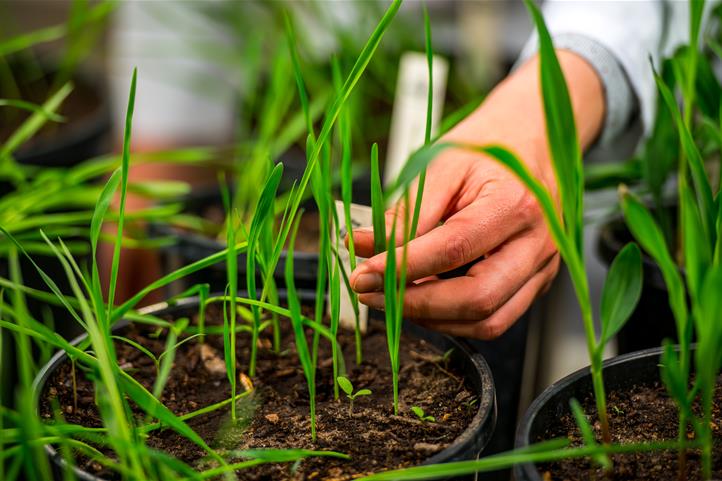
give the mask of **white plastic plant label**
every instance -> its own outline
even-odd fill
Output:
[[[384,182],[386,186],[395,179],[410,155],[414,151],[424,144],[425,137],[428,95],[428,67],[426,55],[421,53],[413,52],[407,52],[401,58],[393,110],[388,150],[384,172]],[[437,132],[442,113],[448,72],[448,63],[443,57],[433,56],[433,81],[432,136]]]
[[[352,225],[349,230],[346,225],[343,202],[336,200],[335,205],[340,227],[339,231],[341,238],[338,243],[338,257],[334,256],[334,262],[340,262],[348,277],[352,273],[350,258],[350,254],[344,242],[347,231],[364,226],[370,226],[372,223],[371,207],[355,204],[351,204],[350,209],[350,216]],[[340,326],[350,330],[354,330],[356,325],[356,317],[352,300],[342,275],[340,279],[341,284],[340,289]],[[366,332],[368,319],[368,307],[359,303],[359,325],[361,332]],[[336,246],[335,229],[332,229],[332,245]],[[355,263],[359,263],[364,259],[357,257]]]

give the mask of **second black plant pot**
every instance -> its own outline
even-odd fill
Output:
[[[593,387],[589,366],[571,374],[545,389],[530,405],[518,426],[515,443],[515,448],[521,448],[546,439],[551,427],[558,426],[560,418],[570,414],[569,402],[573,397],[581,402],[593,395]],[[603,362],[603,376],[606,392],[627,390],[633,387],[650,386],[660,382],[660,358],[663,350],[658,347],[615,357]],[[516,481],[542,481],[546,479],[535,464],[528,463],[515,466],[514,474]]]
[[[404,328],[405,333],[430,343],[442,352],[450,352],[449,365],[466,380],[470,389],[478,399],[476,411],[467,428],[446,448],[427,459],[423,464],[432,464],[477,459],[492,435],[496,421],[496,401],[494,383],[489,367],[481,354],[474,352],[465,341],[431,331],[410,323],[405,323]],[[198,300],[194,298],[180,301],[171,306],[166,303],[162,303],[142,309],[140,313],[153,315],[163,318],[173,318],[181,316],[190,316],[198,310]],[[41,370],[34,382],[33,387],[37,399],[42,399],[45,387],[52,374],[64,363],[69,361],[67,355],[61,351],[54,356]],[[55,478],[59,481],[63,479],[63,471],[67,466],[60,454],[54,447],[48,445],[45,449],[52,461]],[[73,469],[77,478],[83,481],[101,481],[102,479],[74,465]],[[311,291],[298,291],[302,302],[314,303],[315,293]],[[120,321],[112,330],[117,333],[128,325],[128,321]],[[471,481],[474,476],[449,479]],[[84,340],[86,335],[74,340],[75,345]],[[285,297],[285,292],[280,292],[282,302]]]

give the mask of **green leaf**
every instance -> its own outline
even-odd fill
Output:
[[[698,296],[700,288],[706,272],[711,263],[712,257],[712,248],[704,233],[699,211],[685,178],[681,177],[678,181],[679,189],[680,215],[684,256],[684,263],[686,271],[686,280],[690,296],[694,299]]]
[[[676,264],[672,258],[661,230],[648,210],[634,195],[627,191],[622,191],[621,203],[626,223],[636,240],[653,259],[660,269],[670,294],[669,302],[678,325],[687,326],[687,309],[684,284]]]
[[[338,376],[337,379],[338,384],[341,388],[347,395],[351,395],[353,392],[353,386],[349,379],[343,376]]]
[[[72,83],[66,83],[46,101],[42,105],[41,110],[35,112],[27,119],[21,125],[0,147],[0,164],[4,164],[8,162],[12,153],[33,136],[45,124],[48,119],[47,113],[56,111],[72,91],[73,87]]]
[[[424,417],[425,413],[423,409],[417,406],[412,406],[410,409],[417,417],[422,418]]]
[[[121,189],[116,238],[113,253],[107,301],[108,307],[108,320],[112,317],[114,306],[116,286],[119,268],[121,248],[123,235],[125,208],[127,193],[128,178],[130,159],[130,143],[132,131],[132,120],[134,111],[137,79],[137,69],[134,69],[132,75],[126,115],[125,122],[121,167]]]
[[[386,238],[385,219],[384,215],[385,211],[385,204],[379,168],[378,151],[378,145],[373,143],[371,153],[371,194],[372,214],[374,237],[374,253],[377,254],[386,250]]]
[[[716,212],[709,180],[704,169],[704,162],[691,134],[682,117],[673,94],[660,76],[655,73],[655,79],[659,91],[667,107],[674,117],[679,135],[683,152],[692,177],[702,218],[703,233],[706,239],[711,240]]]
[[[389,186],[385,193],[385,199],[388,201],[409,186],[413,180],[417,177],[427,168],[428,164],[432,161],[444,150],[452,146],[450,143],[441,142],[438,143],[426,145],[415,151],[409,158],[402,168],[397,177]]]
[[[362,389],[361,389],[354,394],[354,397],[371,395],[372,393],[373,392],[369,389],[366,388]]]
[[[311,424],[311,435],[313,441],[316,437],[315,398],[315,375],[316,367],[313,362],[304,330],[303,325],[300,300],[295,286],[294,269],[294,250],[297,232],[302,213],[299,214],[292,223],[291,235],[286,259],[285,272],[285,276],[287,287],[287,296],[291,323],[294,333],[297,353],[305,375],[309,392],[309,401]]]
[[[670,395],[678,403],[680,403],[683,411],[687,411],[689,406],[686,403],[688,386],[686,379],[686,375],[681,372],[681,367],[679,357],[671,340],[665,339],[663,343],[663,350],[661,358],[660,376]]]
[[[97,200],[95,209],[91,220],[90,235],[92,262],[92,288],[94,297],[102,299],[102,295],[100,281],[97,258],[97,247],[101,232],[103,220],[120,181],[121,173],[121,169],[116,169],[106,183],[100,195]]]
[[[635,308],[641,294],[642,286],[642,265],[641,252],[635,243],[629,243],[618,253],[611,265],[602,292],[600,316],[602,324],[602,336],[598,349],[603,350],[605,345],[624,325]]]
[[[539,41],[540,71],[541,86],[548,142],[560,195],[565,226],[566,230],[569,234],[575,249],[581,254],[583,246],[582,240],[583,220],[583,165],[570,97],[562,70],[556,55],[553,43],[539,8],[530,0],[525,0],[525,4],[532,17],[537,29]]]
[[[38,113],[46,117],[47,120],[57,122],[64,122],[66,118],[56,113],[46,110],[43,106],[35,104],[34,103],[16,99],[0,99],[0,107],[11,107],[28,111],[34,113]]]
[[[116,335],[112,335],[111,338],[120,341],[129,345],[136,349],[145,355],[149,358],[157,365],[158,360],[156,356],[146,348],[137,342],[129,338],[122,336]]]
[[[198,445],[214,459],[224,463],[222,459],[214,450],[209,447],[203,439],[184,422],[176,416],[139,383],[128,374],[118,368],[119,377],[119,381],[122,386],[123,391],[128,394],[139,407],[149,415],[156,418],[162,423],[170,427],[184,437]]]

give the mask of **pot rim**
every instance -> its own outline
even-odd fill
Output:
[[[457,349],[469,358],[475,369],[480,375],[483,387],[479,395],[478,409],[468,426],[451,444],[441,451],[425,460],[421,465],[435,464],[453,458],[465,449],[465,444],[472,441],[487,423],[496,424],[496,396],[492,373],[484,357],[479,353],[475,352],[465,340],[452,337],[444,334],[439,335],[448,340]],[[54,354],[38,373],[32,383],[32,391],[37,394],[38,409],[43,387],[52,373],[57,369],[67,356],[66,351],[60,350]],[[197,296],[177,300],[171,304],[164,301],[140,308],[137,312],[141,314],[150,314],[169,309],[180,309],[190,307],[197,304],[199,300]],[[66,467],[67,463],[52,445],[46,444],[44,448],[46,453],[53,463],[60,467]],[[98,477],[73,465],[74,474],[82,481],[108,481],[104,478]],[[126,319],[122,319],[114,325],[112,329],[121,329],[132,322]],[[88,337],[86,332],[72,340],[70,344],[77,345]],[[298,293],[301,298],[311,295],[316,295],[313,291],[300,289]],[[279,292],[283,298],[286,292]],[[481,449],[486,445],[487,439]]]

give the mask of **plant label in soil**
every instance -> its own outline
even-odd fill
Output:
[[[388,153],[385,164],[384,177],[386,185],[396,178],[410,155],[424,144],[425,137],[429,82],[428,81],[428,65],[426,55],[421,53],[413,52],[407,52],[401,57],[389,139]],[[440,56],[433,56],[433,87],[432,136],[437,132],[443,108],[448,70],[448,62]]]
[[[344,207],[343,202],[336,200],[335,206],[339,223],[339,230],[341,238],[338,243],[338,257],[335,257],[334,263],[341,261],[341,266],[349,277],[352,271],[349,252],[344,242],[345,237],[348,231],[345,220]],[[355,329],[356,322],[353,303],[342,275],[338,282],[341,282],[340,291],[340,326],[351,330]],[[351,230],[364,226],[368,226],[372,224],[372,218],[371,207],[357,204],[351,204],[350,209],[350,215],[352,223]],[[368,316],[368,307],[359,303],[359,325],[361,332],[366,332]],[[331,229],[332,235],[331,244],[336,246],[336,233],[335,229]],[[357,257],[357,264],[364,259]]]

